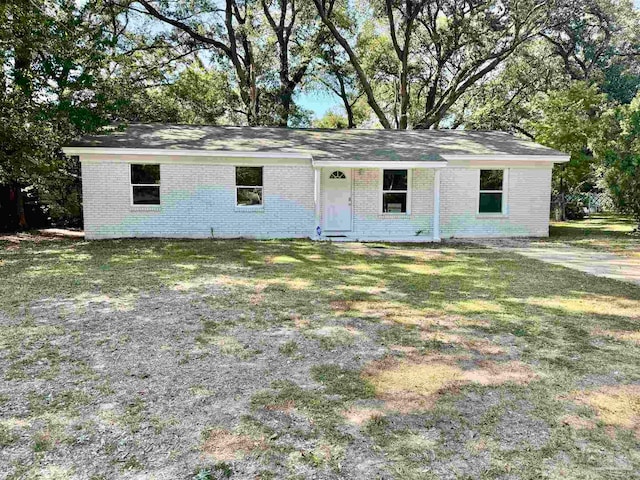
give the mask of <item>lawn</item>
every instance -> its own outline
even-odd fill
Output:
[[[640,235],[630,233],[638,226],[630,217],[613,214],[595,214],[586,219],[561,222],[553,222],[550,227],[550,242],[560,242],[574,246],[624,255],[634,256],[640,258]]]
[[[54,240],[0,245],[0,478],[103,479],[120,478],[383,479],[523,478],[632,478],[640,469],[640,287],[530,260],[509,252],[459,244],[401,246],[315,243],[307,241],[201,241],[137,240],[93,242]]]

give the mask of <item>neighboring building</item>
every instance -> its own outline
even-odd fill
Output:
[[[392,241],[437,241],[444,238],[515,236],[548,236],[552,164],[569,161],[567,155],[503,132],[443,130],[331,130],[161,125],[135,125],[103,135],[85,137],[63,149],[67,155],[79,155],[82,167],[85,238],[149,237],[284,238],[298,237]]]

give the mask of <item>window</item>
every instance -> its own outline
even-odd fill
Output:
[[[480,170],[480,177],[479,208],[479,213],[503,213],[503,190],[504,170]]]
[[[262,206],[263,202],[263,167],[236,167],[236,202],[237,206],[245,207],[254,206]]]
[[[160,205],[160,164],[131,164],[130,168],[132,192],[132,203],[135,205]]]
[[[346,175],[341,171],[335,171],[330,174],[329,179],[346,179]]]
[[[382,203],[382,209],[383,213],[407,213],[408,186],[408,170],[383,170]]]

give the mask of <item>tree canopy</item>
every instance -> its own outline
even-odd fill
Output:
[[[0,116],[0,182],[21,194],[32,190],[45,199],[51,216],[79,216],[78,167],[74,160],[65,158],[59,147],[70,139],[114,122],[156,122],[350,128],[451,128],[507,130],[572,154],[571,162],[554,173],[554,187],[557,191],[608,190],[627,211],[635,203],[618,192],[632,190],[627,176],[635,174],[636,143],[634,124],[640,86],[640,16],[630,0],[304,0],[100,0],[89,2],[70,0],[33,0],[0,3]],[[299,99],[320,90],[335,97],[335,105],[323,119],[315,119]]]

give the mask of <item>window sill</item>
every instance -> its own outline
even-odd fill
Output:
[[[508,218],[509,216],[508,214],[500,213],[479,213],[475,215],[477,219],[499,219]]]
[[[406,216],[410,215],[410,212],[406,211],[408,212],[381,212],[377,214],[380,216],[393,216],[391,217],[400,216]]]
[[[246,212],[244,213],[251,212],[264,212],[264,207],[265,206],[262,205],[258,206],[236,206],[235,209],[236,212]]]
[[[162,205],[131,205],[130,207],[130,211],[161,211],[162,209]]]

